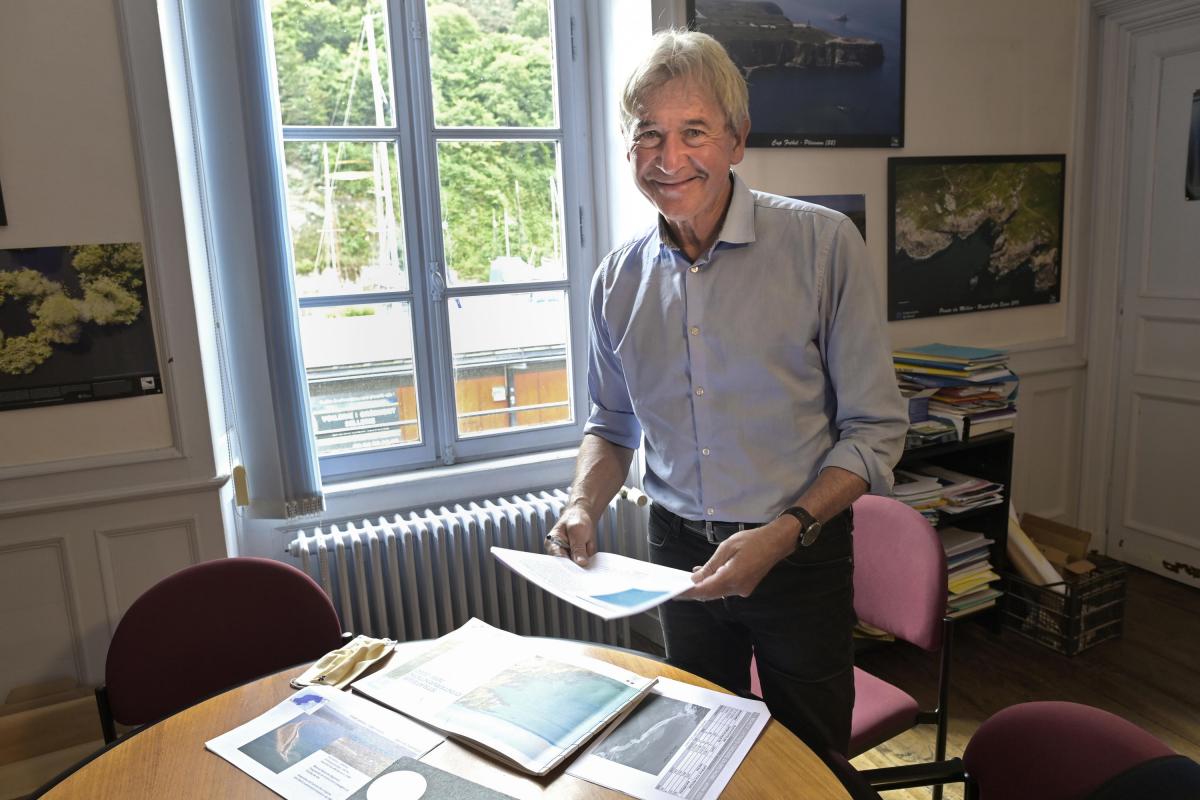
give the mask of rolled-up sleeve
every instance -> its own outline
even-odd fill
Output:
[[[893,483],[893,468],[901,455],[908,426],[907,405],[899,391],[893,367],[885,318],[863,240],[849,220],[842,220],[831,243],[821,293],[824,307],[820,345],[836,400],[835,423],[840,437],[823,461],[821,468],[836,466],[856,474],[868,482],[870,494],[890,495]]]
[[[642,431],[634,412],[625,376],[620,361],[613,348],[603,314],[606,283],[611,262],[605,258],[593,276],[590,298],[588,382],[591,411],[584,428],[584,434],[594,434],[614,444],[631,449],[640,447]]]

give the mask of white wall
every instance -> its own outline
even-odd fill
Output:
[[[183,229],[177,168],[165,98],[161,55],[145,58],[145,42],[158,47],[153,0],[6,0],[0,9],[0,169],[9,225],[0,228],[0,249],[138,240],[144,245],[149,293],[164,393],[160,395],[0,413],[0,639],[5,657],[0,663],[0,702],[14,687],[65,676],[83,685],[101,682],[109,637],[125,608],[151,583],[181,566],[227,554],[222,497],[224,479],[216,458],[213,407],[220,408],[220,394],[207,395],[192,280]],[[120,20],[128,11],[141,54],[123,48]],[[128,85],[141,86],[143,97],[161,97],[160,104],[131,103]]]

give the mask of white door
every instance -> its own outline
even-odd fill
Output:
[[[1122,256],[1121,304],[1112,491],[1110,495],[1108,549],[1112,556],[1189,584],[1200,586],[1200,410],[1200,200],[1186,200],[1186,178],[1194,98],[1200,87],[1200,25],[1189,25],[1139,38],[1134,61],[1130,135],[1129,192],[1125,202],[1126,248]]]

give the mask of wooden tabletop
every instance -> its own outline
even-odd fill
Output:
[[[236,688],[180,712],[129,737],[76,770],[42,796],[48,800],[127,798],[167,798],[174,800],[222,798],[228,800],[273,798],[274,793],[228,762],[205,749],[204,743],[262,714],[294,692],[288,681],[304,670],[300,667],[283,671]],[[730,800],[798,796],[813,800],[849,800],[849,795],[825,765],[785,727],[772,718],[721,796]],[[420,760],[517,798],[620,798],[624,795],[565,774],[565,764],[544,777],[533,777],[512,770],[448,739]],[[552,643],[647,676],[665,677],[712,689],[718,687],[694,675],[631,652],[562,641]]]

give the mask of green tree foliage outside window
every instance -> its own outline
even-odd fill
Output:
[[[440,128],[552,127],[555,123],[554,83],[548,0],[466,0],[430,3],[427,13],[435,123]],[[537,270],[545,260],[556,262],[561,249],[560,199],[556,148],[553,142],[468,142],[442,140],[437,151],[447,265],[459,283],[487,282],[493,261],[501,256],[518,257]],[[272,0],[271,12],[283,124],[287,125],[394,125],[384,0]],[[346,282],[355,283],[365,266],[389,253],[384,242],[389,222],[379,222],[378,180],[349,181],[328,192],[330,169],[381,172],[378,164],[367,164],[370,144],[329,144],[338,154],[331,167],[318,146],[294,144],[287,149],[290,218],[298,274],[305,275],[333,267]],[[399,226],[400,197],[392,206]]]

